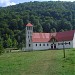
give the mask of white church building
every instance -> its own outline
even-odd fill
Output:
[[[22,49],[26,51],[35,50],[45,50],[52,49],[50,50],[55,49],[62,49],[63,47],[66,48],[75,48],[75,30],[66,31],[62,32],[48,33],[34,33],[33,30],[33,25],[30,23],[29,22],[26,26],[26,48],[24,48]]]

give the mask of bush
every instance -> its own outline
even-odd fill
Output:
[[[0,54],[4,52],[3,47],[0,43]]]

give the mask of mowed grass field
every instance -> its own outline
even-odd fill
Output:
[[[6,53],[2,55],[0,55],[0,75],[75,75],[75,50],[73,49],[67,49],[66,52],[66,58],[63,58],[63,50],[54,50],[40,51],[24,52],[18,52],[10,53]]]

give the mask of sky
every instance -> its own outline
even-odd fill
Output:
[[[59,1],[57,0],[0,0],[0,7],[4,7],[12,5],[15,5],[21,3],[33,1]],[[61,1],[71,1],[71,2],[75,1],[75,0],[58,0]]]

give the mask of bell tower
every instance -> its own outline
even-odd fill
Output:
[[[28,51],[33,50],[33,44],[32,39],[33,29],[33,25],[30,23],[29,22],[26,26],[26,50]]]

